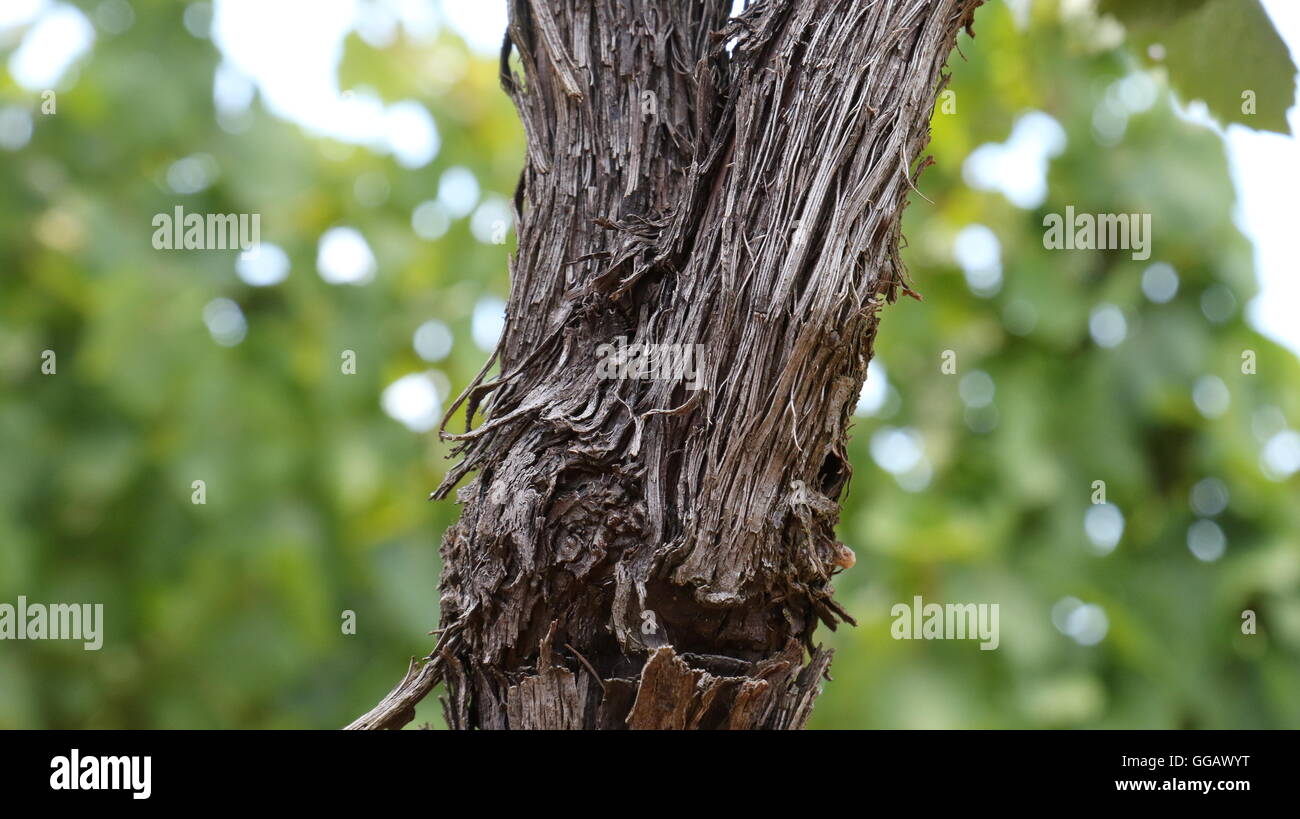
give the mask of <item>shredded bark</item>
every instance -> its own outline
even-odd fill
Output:
[[[411,718],[410,703],[445,679],[444,712],[453,728],[799,728],[806,722],[831,658],[812,641],[817,623],[853,622],[833,597],[832,575],[853,564],[852,552],[835,538],[840,498],[850,482],[845,435],[872,352],[881,306],[910,291],[899,255],[901,221],[949,54],[982,0],[764,0],[729,20],[730,0],[509,0],[510,26],[501,57],[502,84],[519,110],[528,153],[515,198],[519,239],[504,333],[494,358],[448,413],[466,407],[467,429],[452,435],[460,460],[433,496],[440,499],[473,472],[457,496],[463,512],[442,543],[441,638],[430,660],[352,728],[399,727]],[[690,390],[684,379],[599,378],[597,349],[621,337],[631,344],[700,345],[700,390]]]

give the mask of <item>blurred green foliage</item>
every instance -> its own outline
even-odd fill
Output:
[[[380,408],[384,389],[404,375],[433,372],[444,407],[487,359],[471,337],[475,306],[505,295],[508,246],[476,238],[466,217],[431,241],[412,230],[412,214],[453,167],[472,170],[485,199],[511,195],[522,154],[522,134],[490,60],[472,54],[454,34],[377,49],[350,35],[340,69],[340,88],[370,89],[387,103],[416,98],[433,114],[442,143],[434,161],[412,170],[377,152],[311,134],[253,104],[237,127],[219,127],[211,91],[220,53],[210,40],[185,33],[182,3],[135,2],[134,24],[120,34],[98,29],[93,48],[57,89],[57,114],[40,114],[41,98],[0,70],[0,106],[31,113],[31,141],[0,156],[0,602],[103,602],[107,636],[99,653],[61,642],[0,642],[0,727],[332,727],[371,707],[401,677],[406,657],[428,651],[436,616],[437,542],[457,507],[424,499],[445,471],[446,445],[397,423]],[[926,297],[887,309],[876,350],[891,384],[881,405],[857,421],[851,450],[856,473],[840,529],[859,561],[837,584],[859,626],[825,636],[839,651],[813,723],[820,727],[1300,727],[1300,515],[1295,478],[1270,481],[1258,465],[1263,438],[1300,413],[1300,364],[1248,327],[1240,309],[1255,292],[1250,247],[1232,224],[1233,194],[1219,137],[1174,115],[1159,67],[1148,72],[1095,19],[1036,3],[1022,29],[999,2],[984,8],[952,64],[953,111],[935,113],[931,167],[904,222],[913,283]],[[154,251],[151,218],[180,204],[190,213],[261,213],[262,239],[286,250],[292,267],[283,283],[254,288],[237,277],[235,251]],[[1049,161],[1047,199],[1027,209],[963,181],[963,164],[977,146],[1003,142],[1027,110],[1046,112],[1064,129],[1064,150]],[[1001,648],[983,653],[974,643],[891,640],[889,608],[918,594],[933,602],[1000,602]],[[1135,262],[1127,252],[1045,251],[1042,218],[1071,205],[1081,212],[1153,213],[1154,256]],[[319,237],[340,224],[359,229],[377,257],[375,280],[360,286],[327,284],[316,272]],[[1191,487],[1211,476],[1228,487],[1228,508],[1214,516],[1228,543],[1222,558],[1201,562],[1187,548]],[[1001,288],[976,296],[952,255],[955,238],[973,223],[988,226],[1000,245]],[[930,474],[892,477],[873,461],[872,441],[892,428],[920,440]],[[1098,139],[1096,112],[1116,83],[1142,70],[1159,93]],[[1107,554],[1091,547],[1083,525],[1098,479],[1125,522],[1119,545]],[[1053,625],[1053,606],[1070,597],[1103,610],[1109,627],[1096,645],[1084,645]],[[240,306],[248,334],[231,347],[214,342],[203,308],[221,297]],[[182,196],[166,180],[175,161],[207,154],[219,169],[211,185]],[[434,318],[455,337],[449,357],[430,364],[412,349],[413,331]],[[1088,323],[1102,303],[1122,311],[1127,333],[1113,348],[1095,344]],[[1210,374],[1228,386],[1228,411],[1207,419],[1192,402],[1194,384]],[[1146,298],[1140,282],[1153,261],[1172,265],[1180,285],[1168,304]],[[977,369],[995,386],[991,403],[967,408],[962,379]],[[1258,612],[1259,634],[1241,634],[1242,610]],[[1258,375],[1241,373],[1242,350],[1256,350]],[[431,697],[416,722],[442,723]],[[41,374],[44,350],[57,353],[57,374]],[[191,504],[192,481],[206,482],[206,504]],[[356,612],[357,635],[342,634],[342,612]],[[939,371],[944,350],[956,353],[956,375]],[[22,31],[0,37],[0,56],[11,53]],[[342,373],[343,351],[356,352],[356,374]]]

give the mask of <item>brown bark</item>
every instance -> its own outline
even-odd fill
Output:
[[[441,498],[469,472],[477,473],[457,494],[463,514],[443,540],[442,633],[431,659],[353,727],[397,727],[410,720],[412,704],[441,678],[448,684],[443,710],[453,728],[797,728],[805,724],[831,656],[812,642],[815,625],[852,619],[834,600],[830,576],[852,563],[852,553],[834,537],[839,498],[848,485],[845,432],[871,356],[881,305],[908,291],[898,254],[901,218],[948,54],[981,0],[767,0],[729,21],[727,0],[512,0],[502,79],[524,122],[528,154],[516,196],[519,241],[497,378],[480,377],[462,397],[470,422],[481,409],[487,420],[454,436],[461,460],[434,495]],[[700,390],[679,379],[600,378],[597,349],[623,335],[629,344],[701,345]],[[509,68],[513,51],[524,75]]]

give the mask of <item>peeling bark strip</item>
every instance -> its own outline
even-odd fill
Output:
[[[478,378],[457,403],[487,420],[454,436],[461,460],[434,495],[440,498],[471,471],[478,474],[456,494],[464,510],[443,541],[442,635],[426,671],[413,670],[386,701],[352,727],[399,727],[410,719],[408,704],[444,678],[446,720],[455,728],[799,728],[806,722],[831,656],[811,643],[816,624],[852,620],[833,598],[830,576],[853,561],[833,533],[850,470],[845,454],[846,429],[872,353],[880,306],[907,289],[899,256],[900,223],[948,54],[982,0],[765,0],[730,21],[728,0],[510,0],[510,28],[502,56],[502,81],[524,121],[528,155],[516,196],[519,239],[497,379]],[[623,335],[633,344],[701,345],[700,391],[672,380],[598,379],[596,349]]]

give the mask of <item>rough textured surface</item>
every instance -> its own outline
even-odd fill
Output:
[[[806,721],[831,658],[811,641],[816,624],[850,619],[834,600],[830,577],[853,560],[833,534],[850,471],[844,452],[845,431],[870,359],[881,305],[908,291],[899,257],[900,222],[948,54],[981,0],[769,0],[729,20],[730,0],[512,0],[501,75],[526,127],[527,159],[516,196],[519,236],[505,331],[495,358],[501,375],[480,379],[461,397],[471,424],[457,435],[460,462],[434,496],[442,497],[469,473],[477,473],[456,495],[464,510],[443,541],[442,632],[435,654],[354,727],[397,727],[410,719],[408,702],[445,678],[447,722],[457,728],[798,728]],[[598,379],[597,347],[621,336],[631,343],[702,345],[701,390],[688,390],[682,380]]]

